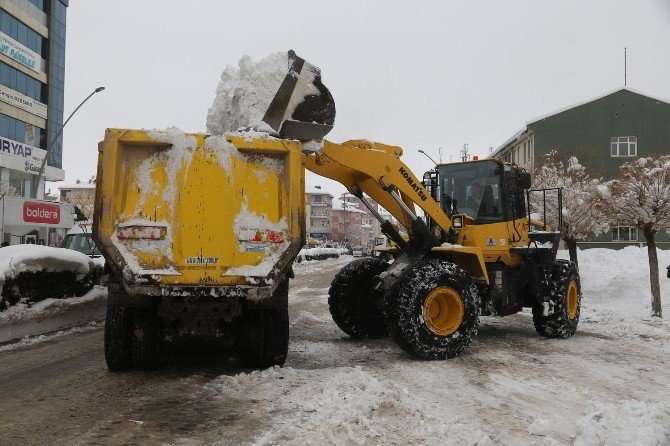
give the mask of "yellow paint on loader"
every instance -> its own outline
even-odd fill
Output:
[[[288,267],[304,243],[304,176],[299,142],[267,138],[262,139],[226,138],[230,145],[222,153],[214,142],[211,148],[203,134],[188,134],[196,143],[182,152],[182,158],[175,157],[170,144],[152,139],[148,131],[108,129],[99,147],[99,166],[96,197],[95,231],[119,269],[134,265],[142,270],[134,279],[148,279],[157,284],[183,286],[201,285],[210,286],[243,285],[249,281],[243,276],[268,277]],[[235,225],[235,219],[246,211],[252,218],[265,219],[268,227],[276,227],[273,231],[251,225]],[[220,160],[229,156],[229,166]]]

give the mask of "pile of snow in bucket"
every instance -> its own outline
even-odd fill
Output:
[[[265,131],[273,131],[270,127],[261,120],[288,71],[289,60],[287,52],[278,52],[256,62],[246,55],[241,58],[237,68],[229,65],[222,73],[214,101],[207,115],[207,130],[210,134],[219,135],[250,127]]]

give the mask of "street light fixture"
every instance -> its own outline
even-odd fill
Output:
[[[47,148],[45,156],[42,162],[41,166],[33,186],[32,198],[37,198],[37,194],[41,178],[44,172],[46,163],[50,153],[51,149],[62,133],[64,128],[76,112],[95,94],[105,90],[105,87],[101,86],[98,87],[85,98],[74,110],[68,117],[65,122],[64,122],[55,136],[51,141]]]
[[[419,148],[418,152],[423,154],[427,157],[436,165],[439,164],[433,160],[432,157],[430,157],[427,153],[420,149]]]

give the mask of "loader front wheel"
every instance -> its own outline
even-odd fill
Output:
[[[403,273],[389,289],[385,296],[384,313],[388,329],[394,339],[403,350],[422,359],[432,360],[452,358],[461,353],[471,342],[478,330],[480,297],[471,277],[463,269],[448,261],[440,259],[424,259],[409,270]]]
[[[566,260],[557,260],[554,265],[551,278],[548,287],[548,294],[542,303],[537,303],[533,308],[533,321],[537,332],[543,336],[551,338],[570,338],[576,331],[580,315],[581,303],[581,288],[578,270],[574,263]]]
[[[371,339],[387,337],[388,333],[385,325],[383,311],[377,304],[383,297],[382,293],[376,292],[373,288],[379,275],[388,268],[389,264],[379,257],[358,259],[348,264],[336,275],[331,284],[328,302],[331,315],[334,321],[341,330],[353,338],[364,338]]]
[[[132,355],[131,340],[130,336],[132,324],[132,309],[124,307],[110,306],[107,308],[104,333],[104,344],[105,360],[110,371],[119,371],[131,369],[132,364]]]

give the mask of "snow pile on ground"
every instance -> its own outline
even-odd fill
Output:
[[[222,73],[220,82],[216,90],[216,95],[213,103],[207,114],[207,130],[210,134],[219,135],[249,127],[255,127],[259,130],[271,132],[273,130],[261,120],[288,71],[288,54],[284,52],[278,52],[256,62],[246,55],[240,59],[237,68],[229,65]]]
[[[578,257],[583,297],[579,332],[581,328],[597,324],[611,334],[626,337],[667,337],[667,330],[670,326],[670,319],[651,318],[651,297],[647,248],[629,246],[619,250],[600,248],[578,250]],[[666,314],[670,313],[670,280],[666,279],[665,269],[670,263],[670,250],[657,250],[659,263],[661,298]],[[558,258],[569,258],[567,251],[559,251]]]
[[[86,255],[74,250],[28,244],[21,244],[0,248],[0,285],[22,272],[30,272],[45,271],[50,272],[71,271],[77,275],[77,280],[82,279],[93,268],[98,264],[97,260],[92,259]]]
[[[65,299],[47,299],[31,304],[22,302],[12,306],[4,311],[0,312],[0,325],[14,322],[40,318],[66,312],[73,307],[107,299],[107,288],[96,284],[89,292],[82,296]]]
[[[296,262],[300,263],[306,261],[316,261],[339,257],[339,256],[347,254],[348,250],[345,248],[329,248],[318,247],[314,248],[305,248],[300,251],[297,257]]]
[[[254,440],[256,445],[275,444],[364,444],[371,441],[389,444],[411,443],[418,444],[433,435],[446,433],[446,424],[443,432],[434,432],[434,426],[439,424],[425,413],[422,402],[416,399],[403,385],[380,377],[359,367],[343,367],[327,370],[297,370],[287,367],[230,376],[221,377],[211,385],[220,393],[233,398],[237,397],[260,399],[256,405],[258,412],[271,407],[274,414],[282,416],[273,417],[273,428]],[[386,424],[379,423],[379,418],[392,418],[403,417],[405,424],[390,423]],[[313,434],[308,438],[304,438],[304,431]],[[406,428],[412,426],[411,432]]]
[[[670,403],[648,403],[641,401],[624,401],[619,404],[596,404],[596,410],[581,418],[578,422],[578,434],[574,446],[608,445],[666,445],[670,443]]]

